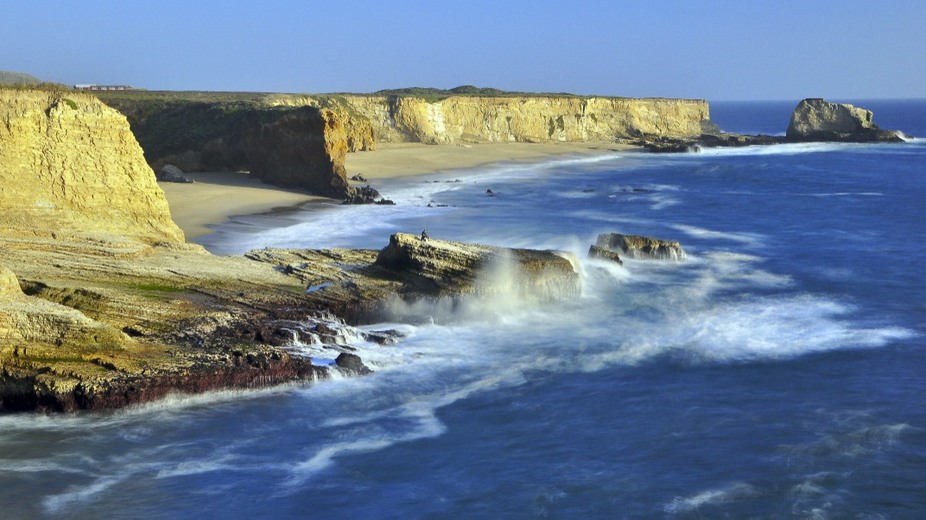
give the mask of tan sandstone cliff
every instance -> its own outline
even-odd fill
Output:
[[[489,142],[610,141],[648,136],[693,137],[702,134],[702,123],[710,119],[707,101],[695,100],[648,98],[644,99],[622,98],[558,96],[451,96],[435,102],[416,97],[351,95],[344,97],[352,108],[369,119],[377,139],[384,142],[463,143]]]
[[[108,235],[138,239],[147,242],[183,242],[183,233],[171,219],[167,202],[156,182],[154,174],[143,158],[140,147],[123,115],[105,105],[93,96],[81,93],[0,89],[0,208],[0,231],[7,235],[90,236],[98,238]]]

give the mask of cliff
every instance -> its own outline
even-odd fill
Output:
[[[372,148],[372,130],[360,120],[351,119],[343,107],[329,108],[307,102],[271,103],[264,96],[220,94],[126,92],[100,95],[106,103],[126,114],[151,166],[158,169],[169,162],[187,171],[249,171],[252,176],[276,185],[303,189],[310,192],[338,198],[347,197],[349,189],[345,174],[344,162],[347,151]]]
[[[150,243],[161,241],[183,242],[183,234],[171,219],[167,202],[156,183],[154,173],[144,160],[142,153],[125,117],[90,95],[38,90],[0,90],[0,208],[0,233],[10,236],[20,234],[54,236],[109,236],[128,237]]]
[[[275,170],[264,171],[249,163],[248,154],[271,143],[265,140],[260,147],[248,147],[239,137],[244,126],[255,128],[245,113],[251,112],[265,126],[298,110],[316,109],[327,123],[321,128],[304,127],[306,131],[325,131],[324,136],[304,137],[306,142],[313,140],[328,143],[328,154],[345,149],[349,152],[371,150],[378,142],[417,142],[433,144],[500,142],[571,142],[651,139],[655,137],[688,138],[698,137],[710,122],[708,103],[702,100],[649,98],[645,99],[502,93],[495,95],[458,94],[448,91],[448,95],[353,94],[335,95],[112,92],[98,94],[109,104],[127,115],[144,149],[149,162],[156,168],[171,162],[186,170],[216,170],[249,169],[269,182],[281,183],[273,177]],[[300,162],[290,159],[273,167],[291,170]],[[335,152],[330,159],[336,171],[341,159]]]
[[[700,136],[703,122],[710,121],[707,101],[651,98],[644,99],[539,95],[485,97],[456,95],[437,100],[405,96],[349,95],[344,97],[352,108],[370,120],[377,140],[384,142],[420,142],[430,144],[480,142],[550,142],[611,141],[652,135],[678,137]]]

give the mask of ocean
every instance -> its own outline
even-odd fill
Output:
[[[543,163],[508,163],[386,182],[378,186],[397,206],[329,206],[282,214],[236,218],[202,239],[213,252],[233,254],[260,247],[384,247],[390,233],[427,231],[434,238],[571,251],[580,257],[583,292],[579,299],[538,305],[511,298],[476,301],[457,309],[423,308],[417,322],[365,326],[403,330],[407,337],[391,347],[365,343],[352,329],[343,331],[375,374],[265,390],[175,397],[148,406],[107,413],[0,416],[0,518],[926,518],[926,187],[926,101],[858,101],[874,111],[877,124],[905,131],[911,141],[901,144],[794,144],[665,155],[625,152],[593,157],[555,157]],[[689,256],[683,263],[626,259],[623,267],[584,258],[586,249],[605,231],[679,240]],[[728,131],[783,133],[795,102],[712,103],[713,120]],[[306,344],[305,353],[327,363],[333,354]]]

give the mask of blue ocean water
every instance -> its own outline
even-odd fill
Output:
[[[434,322],[389,325],[409,334],[394,347],[353,342],[377,373],[365,378],[340,378],[314,385],[176,398],[134,410],[60,417],[0,416],[0,511],[4,518],[445,518],[920,518],[926,511],[926,301],[926,139],[926,101],[858,103],[874,110],[877,123],[918,137],[900,145],[805,144],[660,155],[636,153],[560,158],[541,164],[511,163],[387,183],[381,189],[400,204],[393,207],[329,207],[285,216],[239,218],[205,240],[214,251],[232,253],[256,247],[383,247],[390,232],[428,230],[433,237],[514,246],[570,250],[580,257],[601,231],[643,234],[681,241],[689,256],[685,262],[626,261],[623,267],[582,259],[583,295],[578,300],[540,306],[512,298],[481,301],[457,310],[422,309]],[[783,132],[793,103],[712,104],[714,120],[731,132]]]

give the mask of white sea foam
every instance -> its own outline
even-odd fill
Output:
[[[815,460],[819,458],[840,458],[853,459],[867,456],[875,452],[882,452],[896,447],[905,437],[917,429],[905,423],[896,423],[871,426],[863,426],[857,429],[842,433],[830,434],[807,444],[783,447],[783,451],[788,455],[790,460],[797,458],[805,458]]]
[[[733,156],[772,155],[791,155],[807,153],[815,153],[854,149],[872,145],[851,143],[832,143],[813,142],[809,143],[796,143],[765,145],[758,145],[739,147],[702,148],[690,155],[696,155],[706,157]]]
[[[50,513],[55,514],[63,512],[72,507],[75,503],[88,501],[99,494],[105,492],[123,482],[132,476],[132,473],[124,472],[123,473],[113,474],[96,479],[88,485],[76,487],[72,486],[71,490],[60,494],[47,496],[42,500],[42,504],[45,510]]]
[[[733,502],[746,500],[759,496],[760,492],[756,487],[744,482],[737,482],[718,488],[710,489],[685,497],[678,497],[664,507],[665,512],[671,514],[680,514],[692,512],[706,506],[726,504]]]
[[[220,455],[211,455],[207,458],[199,459],[183,460],[175,464],[166,464],[157,471],[155,478],[159,479],[179,477],[194,475],[219,471],[247,471],[251,469],[248,465],[241,463],[240,457],[229,454]]]
[[[762,245],[766,237],[760,234],[739,232],[732,232],[712,230],[696,226],[681,224],[673,224],[671,227],[691,236],[699,238],[705,238],[715,240],[725,240],[740,243],[752,247],[758,247]]]

